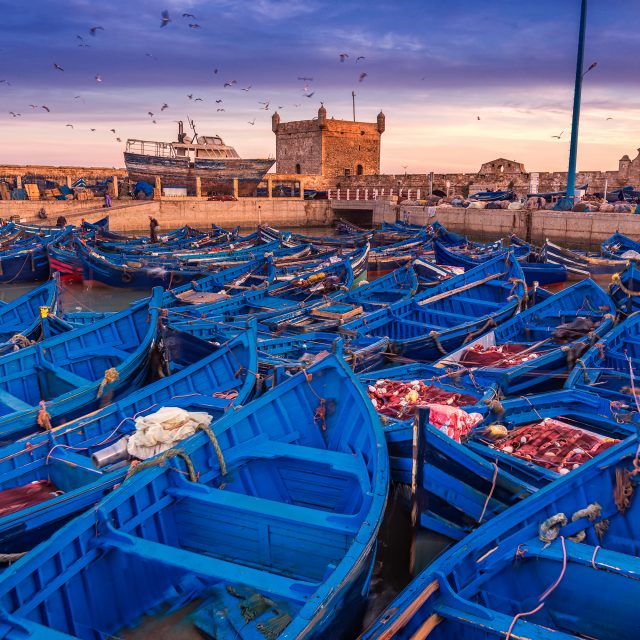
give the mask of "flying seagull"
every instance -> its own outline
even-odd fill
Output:
[[[303,97],[311,98],[314,94],[316,92],[312,92],[307,94],[308,93],[302,94],[305,96]]]
[[[64,69],[56,63],[53,64],[54,69],[61,71],[64,71]]]
[[[243,91],[248,92],[252,87],[252,85],[248,85],[247,87],[242,89]]]
[[[184,18],[190,18],[195,20],[196,18],[196,16],[190,13],[183,13],[182,16]]]
[[[200,97],[198,97],[193,100],[195,101],[202,101],[204,100]]]
[[[195,23],[191,23],[187,26],[192,29],[200,29],[201,27],[199,24]]]
[[[221,99],[217,99],[215,102],[218,104],[222,103],[224,101]]]
[[[606,120],[612,120],[615,118],[611,117],[607,117]]]
[[[359,82],[361,82],[369,75],[365,72],[361,72],[359,76]]]
[[[100,30],[104,30],[104,28],[100,26],[96,26],[89,29],[90,33],[92,36],[96,36],[97,31]]]
[[[112,133],[116,134],[116,130],[114,129],[110,129],[110,132],[114,132]]]
[[[102,82],[102,78],[100,74],[96,74],[95,78],[96,82],[100,83]]]
[[[193,94],[187,94],[187,96],[189,100],[193,100]]]
[[[215,110],[218,112],[223,112],[226,110],[223,108],[219,108]]]
[[[230,87],[238,83],[237,82],[236,80],[230,80],[232,81],[225,82],[224,85],[225,89],[227,87]]]
[[[558,135],[553,135],[550,137],[560,140],[564,132],[564,130]]]
[[[16,113],[12,111],[10,111],[9,114],[13,116],[11,117],[17,118],[15,117],[20,117],[21,115],[20,113]]]
[[[248,121],[249,124],[253,126],[254,124],[255,126],[255,117],[252,121]]]
[[[365,56],[360,56],[356,58],[356,62],[357,64],[360,60],[364,60],[365,58]]]
[[[160,28],[167,26],[169,22],[171,22],[168,11],[167,10],[163,10],[161,14],[161,23]]]
[[[67,124],[64,126],[69,127],[73,129],[74,128],[73,124]]]
[[[150,111],[149,110],[147,115],[149,115],[151,117],[155,116],[154,115],[154,113]]]
[[[339,54],[340,63],[344,63],[349,56],[347,53],[343,53]]]
[[[311,77],[298,77],[298,80],[306,82],[312,82],[313,80],[313,78]]]
[[[162,108],[161,106],[161,111],[163,111],[170,107],[169,106],[167,103],[163,103]]]
[[[49,112],[50,112],[50,108],[48,106],[44,105],[42,105],[41,108],[46,111]]]

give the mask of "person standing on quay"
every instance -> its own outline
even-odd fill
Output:
[[[157,230],[159,226],[158,220],[151,216],[149,216],[150,234],[150,242],[155,243],[158,241]]]
[[[111,201],[111,197],[109,193],[105,193],[105,194],[104,198],[105,202],[104,206],[108,208],[112,206]]]

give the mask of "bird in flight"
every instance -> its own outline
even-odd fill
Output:
[[[110,132],[114,132],[112,133],[116,134],[116,130],[114,129],[110,129]]]
[[[9,114],[13,116],[11,117],[17,118],[15,117],[20,117],[21,115],[20,113],[16,113],[12,111],[10,111]]]
[[[218,68],[214,68],[213,72],[214,74],[218,74],[219,69]]]
[[[195,101],[202,101],[204,100],[200,97],[198,97],[193,100]]]
[[[188,99],[191,100],[193,99],[193,94],[187,94]]]
[[[149,110],[147,114],[149,117],[153,117],[154,115],[154,113],[150,111]]]
[[[90,130],[91,132],[95,132],[97,130],[95,128],[91,128]]]
[[[76,38],[81,41],[84,42],[84,38],[80,35],[76,35]]]
[[[298,77],[298,80],[306,82],[312,82],[313,80],[313,78],[311,77]]]
[[[53,64],[54,69],[61,71],[65,71],[64,70],[61,66],[56,63]]]
[[[255,126],[255,117],[252,121],[248,121],[249,124],[253,126],[254,124]]]
[[[100,74],[96,74],[95,78],[96,82],[100,83],[102,82],[102,78]]]
[[[163,103],[162,108],[161,106],[161,111],[163,111],[169,108],[169,105],[167,103]]]
[[[611,117],[607,117],[606,120],[612,120],[615,118]]]
[[[219,112],[223,112],[226,110],[223,108],[219,108],[215,111]]]
[[[343,53],[339,54],[340,63],[344,63],[349,56],[347,53]]]
[[[201,27],[199,24],[195,23],[191,23],[187,26],[192,29],[201,29]]]
[[[73,124],[66,124],[65,126],[73,129],[74,128]]]
[[[50,112],[50,108],[48,106],[44,105],[42,105],[41,108],[46,111],[49,112]]]
[[[268,101],[266,102],[259,102],[259,104],[263,105],[264,109],[267,110],[269,109],[269,106],[270,102]]]
[[[308,93],[302,94],[305,96],[303,97],[311,98],[314,94],[316,92],[310,92],[312,93]]]
[[[479,116],[477,116],[477,120],[480,121],[481,119],[481,117]]]
[[[182,16],[184,18],[190,18],[195,20],[196,18],[197,20],[196,16],[190,13],[183,13]]]
[[[38,107],[38,105],[30,104],[29,106],[33,109],[37,109]]]
[[[167,10],[163,10],[161,14],[161,23],[160,28],[167,26],[171,20],[169,16],[169,14]]]
[[[145,56],[151,58],[155,60],[157,60],[156,56],[152,55],[154,54],[149,53],[145,53]]]
[[[563,134],[564,134],[564,130],[558,135],[553,135],[550,137],[560,140]]]
[[[236,80],[230,80],[232,81],[225,82],[224,85],[225,89],[227,87],[230,87],[238,83],[237,82]]]
[[[360,60],[364,60],[365,58],[365,56],[360,56],[356,58],[356,62],[357,64]]]
[[[116,140],[116,141],[121,142],[121,138],[117,137]]]
[[[365,72],[361,72],[359,76],[359,80],[357,81],[361,82],[369,75]]]
[[[252,85],[248,85],[248,86],[242,89],[243,91],[248,92],[252,87]]]
[[[221,99],[217,99],[215,102],[218,104],[222,103],[224,101]]]
[[[100,26],[96,26],[89,29],[90,33],[92,36],[96,36],[97,31],[100,30],[104,30],[104,28]]]

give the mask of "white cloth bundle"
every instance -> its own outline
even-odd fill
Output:
[[[175,407],[163,407],[156,412],[136,419],[135,423],[136,431],[129,439],[127,446],[128,453],[132,456],[144,460],[169,449],[176,443],[194,434],[199,425],[209,426],[212,418],[209,414],[202,412],[188,412],[183,409]]]

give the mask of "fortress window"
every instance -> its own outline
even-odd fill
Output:
[[[357,167],[357,175],[363,175],[363,166],[360,164],[358,164]]]
[[[344,171],[344,176],[350,176],[350,169],[345,168]]]
[[[295,173],[297,174],[301,174],[301,166],[298,162],[295,166]]]

